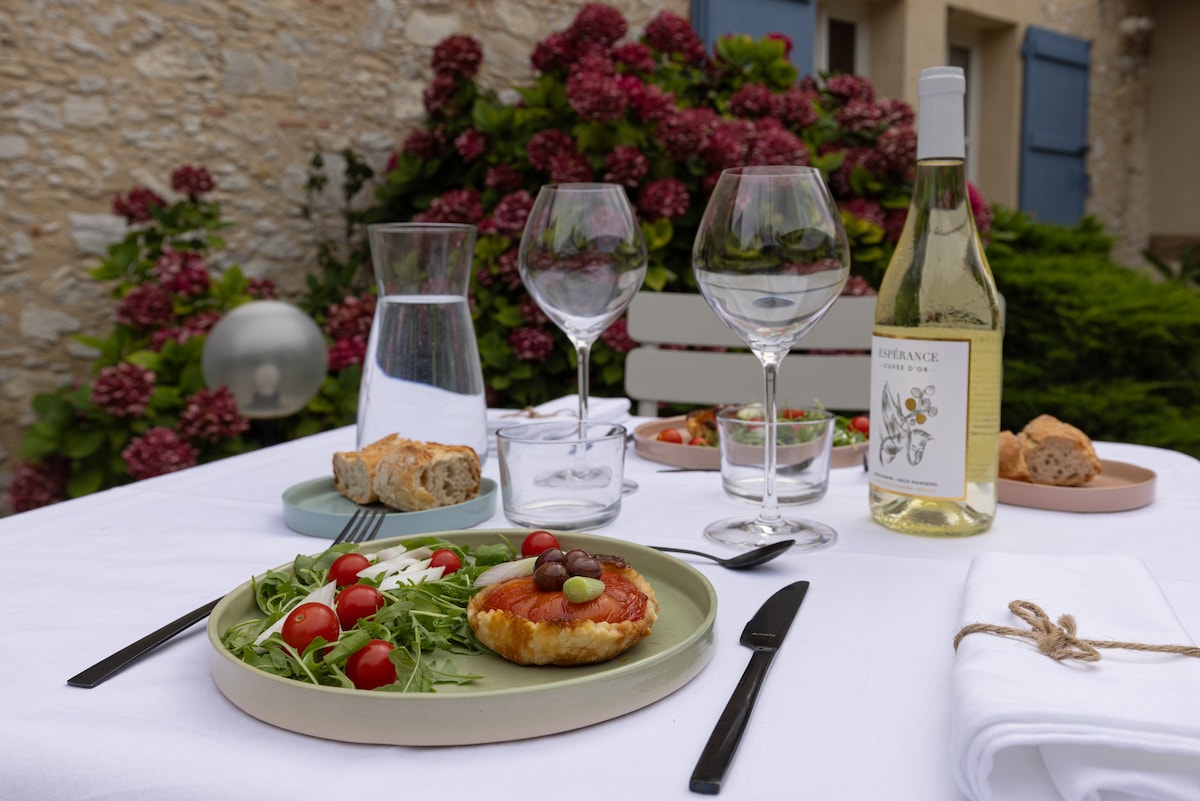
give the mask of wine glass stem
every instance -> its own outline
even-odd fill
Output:
[[[588,423],[588,404],[590,392],[589,385],[589,367],[591,342],[575,342],[577,355],[578,371],[578,414],[581,434]]]
[[[776,492],[777,446],[777,374],[783,355],[767,353],[760,355],[763,364],[765,383],[765,419],[764,488],[762,502],[758,518],[760,522],[775,523],[781,520]]]

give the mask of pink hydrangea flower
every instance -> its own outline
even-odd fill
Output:
[[[567,79],[566,91],[567,100],[572,109],[585,121],[614,121],[622,118],[629,100],[616,77],[597,72],[577,71]]]
[[[534,202],[533,196],[526,190],[520,189],[505,196],[498,202],[494,209],[491,217],[497,232],[514,237],[520,237],[523,232],[530,212]]]
[[[422,128],[413,131],[402,141],[401,152],[411,154],[422,160],[434,159],[444,153],[446,146],[445,137],[442,127],[431,130]],[[396,164],[389,164],[388,171],[395,168]]]
[[[497,262],[497,269],[496,276],[503,288],[509,291],[513,291],[524,286],[519,269],[519,248],[512,247],[500,256]]]
[[[662,53],[679,55],[686,63],[699,64],[706,60],[706,47],[687,20],[669,11],[662,11],[644,29],[644,40],[646,44]]]
[[[488,169],[485,178],[485,187],[504,193],[511,192],[521,187],[523,180],[522,174],[511,166],[506,164],[501,164]]]
[[[121,363],[101,368],[92,388],[90,400],[98,408],[116,417],[137,417],[145,412],[152,396],[156,381],[155,373],[141,366],[128,362]]]
[[[521,327],[513,330],[509,335],[508,342],[518,360],[536,362],[544,360],[553,351],[554,345],[553,336],[543,329],[530,327]]]
[[[764,83],[747,83],[729,97],[730,111],[740,117],[759,117],[771,115],[775,112],[776,103],[774,99],[774,94]]]
[[[655,84],[642,84],[636,93],[630,93],[629,104],[633,109],[639,120],[643,122],[652,123],[666,119],[676,112],[676,103],[674,94],[663,90]],[[634,76],[621,76],[626,79]],[[628,88],[627,84],[622,85]]]
[[[851,99],[835,111],[835,118],[839,126],[845,131],[855,133],[867,133],[872,132],[880,126],[884,114],[873,102],[856,99]]]
[[[615,47],[612,54],[615,61],[624,66],[630,71],[648,73],[653,71],[656,64],[653,54],[649,48],[643,44],[635,42],[630,42]]]
[[[447,37],[437,44],[433,51],[431,63],[435,73],[461,76],[467,78],[473,77],[478,71],[483,61],[483,49],[478,41],[467,35],[458,34]]]
[[[803,141],[773,118],[763,118],[756,127],[754,135],[750,141],[750,148],[747,163],[754,165],[807,165],[809,161],[809,151]]]
[[[898,243],[907,218],[907,208],[886,209],[884,227],[886,239],[892,243]]]
[[[721,119],[714,123],[713,128],[704,148],[703,155],[708,168],[715,171],[742,166],[748,163],[751,145],[755,132],[754,124],[748,120],[738,119]]]
[[[615,352],[622,354],[628,353],[638,345],[628,334],[626,317],[621,317],[608,327],[601,335],[601,341]]]
[[[852,275],[847,280],[841,292],[842,295],[857,296],[876,295],[876,291],[872,288],[864,277]]]
[[[532,326],[544,326],[549,324],[550,320],[548,316],[539,304],[531,297],[527,295],[518,302],[518,308],[524,321]]]
[[[480,157],[486,149],[488,142],[486,135],[477,129],[471,128],[456,137],[454,141],[455,149],[465,162],[469,163],[474,161]]]
[[[566,68],[572,61],[575,49],[573,39],[565,32],[559,32],[546,37],[537,43],[531,56],[531,63],[535,70],[541,73],[547,73]]]
[[[51,458],[41,462],[21,461],[14,469],[7,495],[7,500],[13,511],[19,513],[53,504],[65,499],[69,470],[69,464],[65,459]]]
[[[330,371],[339,371],[353,365],[360,365],[364,363],[368,341],[362,337],[356,336],[339,339],[332,343],[328,349],[328,359]]]
[[[132,288],[121,301],[116,312],[117,321],[132,328],[144,330],[164,325],[173,319],[174,313],[171,296],[164,288],[155,284],[143,284]]]
[[[820,97],[818,93],[793,87],[785,91],[772,96],[774,108],[772,114],[777,117],[788,127],[796,131],[802,130],[816,123],[819,116],[813,103]]]
[[[254,278],[250,278],[247,287],[247,292],[253,299],[275,299],[277,296],[277,285],[270,279]]]
[[[457,85],[454,77],[447,73],[440,73],[435,75],[430,83],[423,92],[422,98],[425,109],[431,117],[451,117],[455,113],[453,102],[457,93]]]
[[[173,341],[179,344],[183,344],[193,337],[207,334],[221,317],[221,312],[214,310],[205,310],[186,319],[179,325],[156,330],[151,335],[149,349],[158,352],[166,342]]]
[[[130,443],[121,453],[129,473],[134,479],[140,480],[157,476],[194,466],[198,458],[198,451],[174,431],[164,427],[152,427],[142,436],[133,438]]]
[[[188,398],[185,407],[180,416],[180,430],[184,436],[214,442],[235,437],[249,429],[249,420],[238,412],[235,399],[231,391],[224,385],[214,390],[202,389]]]
[[[433,200],[429,209],[413,217],[414,221],[475,224],[484,218],[484,212],[478,190],[469,189],[449,190]]]
[[[547,129],[534,134],[526,145],[526,151],[532,166],[537,170],[549,171],[551,158],[559,154],[568,153],[574,154],[577,150],[575,140],[569,135],[562,131],[555,129]]]
[[[205,168],[186,165],[179,168],[172,173],[171,180],[172,189],[186,195],[193,200],[215,189],[215,183],[210,173]]]
[[[902,99],[894,98],[880,98],[877,103],[882,116],[882,123],[892,126],[898,125],[911,126],[915,123],[915,112],[911,105]]]
[[[150,210],[151,206],[166,207],[166,201],[150,189],[142,187],[134,187],[126,195],[116,194],[112,201],[112,213],[123,217],[131,224],[149,221],[153,217]]]
[[[336,340],[351,337],[368,335],[372,326],[377,303],[376,295],[368,292],[358,296],[348,295],[341,302],[333,304],[326,310],[326,319],[322,329],[329,337]]]
[[[917,135],[911,125],[897,124],[882,131],[876,140],[875,150],[881,169],[899,175],[906,175],[915,165],[917,146]]]
[[[594,176],[589,162],[583,154],[572,152],[558,155],[551,157],[549,165],[549,176],[551,181],[557,183],[587,182],[592,180]]]
[[[628,28],[627,22],[620,12],[610,6],[599,3],[587,3],[581,8],[568,30],[568,35],[576,42],[592,42],[606,47],[614,44],[626,35]]]
[[[837,101],[844,104],[853,100],[858,100],[868,103],[873,103],[875,99],[873,84],[862,76],[842,74],[833,74],[826,81],[826,90]]]
[[[604,166],[606,170],[604,181],[612,183],[618,183],[630,188],[638,186],[649,170],[649,161],[635,145],[621,145],[614,148],[605,158]]]
[[[675,161],[684,161],[700,152],[705,144],[712,126],[717,117],[713,110],[705,108],[683,109],[661,120],[656,129],[656,139],[668,157]]]
[[[209,290],[211,283],[206,264],[201,254],[191,251],[179,251],[164,245],[162,255],[153,267],[153,274],[163,288],[170,292],[189,297],[203,294]]]
[[[686,186],[676,178],[668,177],[648,182],[640,193],[638,199],[638,208],[648,220],[652,221],[665,218],[676,219],[687,212],[690,202],[690,196]]]

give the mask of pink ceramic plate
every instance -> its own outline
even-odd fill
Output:
[[[1086,484],[1074,487],[1042,485],[1003,479],[998,481],[998,500],[1005,504],[1051,510],[1073,512],[1115,512],[1135,509],[1152,503],[1155,496],[1156,475],[1153,471],[1133,464],[1101,459],[1101,474]]]
[[[657,436],[666,429],[677,429],[686,442],[688,436],[685,416],[676,416],[648,422],[637,427],[634,432],[635,451],[644,458],[677,467],[696,470],[720,470],[720,456],[718,447],[696,446],[658,441]],[[832,448],[830,464],[832,468],[860,467],[869,442],[855,445]]]

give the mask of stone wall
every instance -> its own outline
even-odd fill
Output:
[[[298,291],[313,263],[315,242],[335,225],[336,193],[324,199],[324,216],[313,223],[300,217],[308,160],[315,151],[335,153],[350,145],[379,168],[422,113],[421,93],[428,81],[431,47],[450,33],[469,33],[484,43],[483,83],[501,89],[529,76],[529,56],[537,40],[570,24],[583,0],[24,0],[0,4],[0,490],[7,486],[35,393],[87,376],[93,354],[71,340],[78,333],[104,335],[111,329],[114,304],[106,287],[87,276],[86,270],[123,231],[122,222],[109,213],[112,195],[142,184],[170,199],[169,174],[183,164],[203,165],[219,184],[213,196],[236,226],[228,234],[224,259],[252,275],[272,278],[286,294]],[[663,8],[687,16],[689,0],[610,0],[629,20],[632,36]]]

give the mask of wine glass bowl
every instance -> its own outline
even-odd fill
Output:
[[[763,499],[757,517],[732,518],[712,523],[704,534],[717,542],[753,547],[782,539],[795,538],[797,551],[825,547],[836,540],[836,532],[824,523],[781,516],[775,490],[777,409],[775,383],[783,358],[816,324],[837,299],[849,275],[849,247],[837,206],[817,169],[807,167],[775,166],[726,169],[718,180],[699,225],[693,251],[693,267],[698,287],[712,309],[748,346],[764,367],[766,440]]]
[[[647,266],[646,250],[640,227],[623,187],[617,184],[591,183],[565,183],[542,186],[531,210],[519,248],[519,270],[526,289],[546,315],[568,336],[577,353],[581,425],[587,422],[588,380],[591,346],[604,330],[622,314],[644,282]]]

